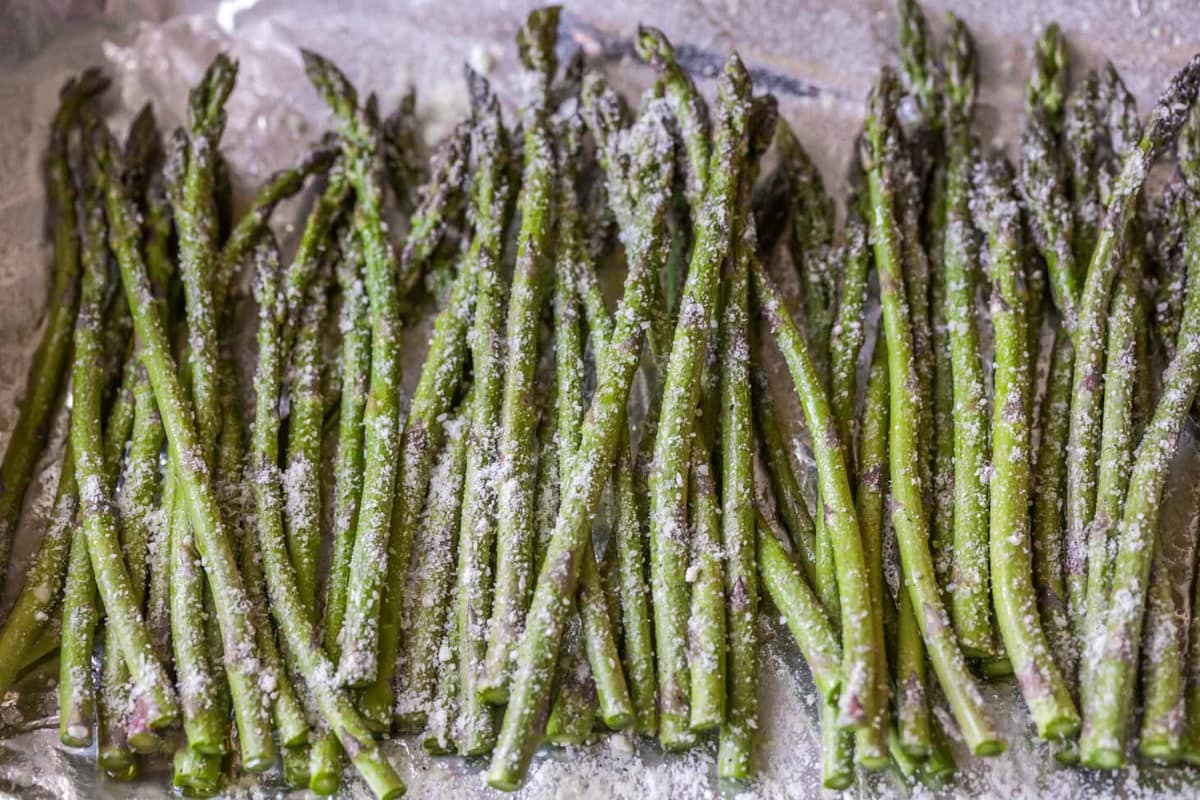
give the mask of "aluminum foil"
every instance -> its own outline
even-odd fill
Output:
[[[111,124],[122,129],[143,101],[152,100],[165,128],[180,123],[188,90],[217,51],[228,50],[241,64],[224,143],[242,202],[263,176],[293,160],[328,126],[328,114],[304,78],[297,47],[309,47],[332,57],[361,88],[377,92],[386,109],[412,84],[429,142],[437,140],[467,108],[460,66],[465,62],[490,76],[504,100],[516,94],[514,34],[533,3],[523,0],[340,0],[178,0],[0,0],[0,450],[6,444],[47,296],[51,255],[44,231],[44,192],[40,164],[60,84],[87,65],[100,64],[115,80],[106,102]],[[736,47],[752,70],[759,91],[772,91],[837,194],[844,190],[843,173],[868,87],[880,63],[896,63],[895,17],[890,0],[580,0],[566,4],[559,45],[563,55],[579,47],[621,88],[633,93],[648,84],[649,72],[633,55],[632,37],[639,22],[663,28],[706,93],[726,54]],[[817,796],[819,790],[819,725],[811,680],[785,630],[773,619],[763,619],[760,779],[750,788],[716,784],[711,743],[687,755],[665,755],[650,743],[613,735],[595,745],[539,754],[521,798],[776,798]],[[1194,0],[973,0],[925,2],[936,29],[950,6],[969,23],[979,47],[982,78],[977,126],[987,144],[1013,144],[1018,130],[1030,42],[1036,30],[1054,19],[1062,24],[1072,48],[1072,65],[1096,66],[1111,57],[1145,111],[1169,73],[1200,48],[1200,4]],[[1048,747],[1037,741],[1013,684],[991,684],[984,689],[1011,750],[1002,757],[983,761],[959,754],[959,777],[943,790],[906,789],[889,773],[861,775],[852,797],[965,796],[981,798],[1200,797],[1194,770],[1136,767],[1112,777],[1058,768]],[[0,796],[39,798],[160,798],[169,793],[166,763],[148,762],[139,780],[123,784],[104,779],[93,765],[94,754],[58,745],[52,674],[39,692],[11,693],[0,702]],[[487,797],[478,760],[431,759],[408,739],[388,746],[414,797]],[[1188,431],[1166,501],[1165,529],[1180,530],[1189,523],[1196,450]],[[34,548],[57,469],[53,446],[38,475],[15,556],[19,570]],[[225,795],[267,797],[284,793],[276,775],[231,784]],[[298,204],[283,209],[281,233],[293,239]],[[344,797],[368,796],[350,774]],[[414,375],[421,348],[408,353]]]

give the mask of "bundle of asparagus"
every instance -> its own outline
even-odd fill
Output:
[[[558,72],[558,8],[534,10],[516,40],[524,75],[518,141],[486,79],[467,70],[472,112],[422,165],[409,95],[386,120],[328,59],[305,51],[305,69],[337,125],[300,163],[268,179],[243,217],[230,223],[220,142],[238,65],[219,55],[189,97],[187,122],[164,143],[148,106],[120,148],[97,112],[106,79],[90,70],[64,87],[47,154],[56,261],[47,321],[0,472],[0,562],[5,568],[31,474],[62,396],[70,430],[51,518],[17,599],[0,626],[0,689],[21,691],[28,677],[57,662],[60,736],[67,747],[96,746],[98,766],[115,780],[136,778],[144,758],[173,753],[175,786],[188,795],[213,795],[230,774],[280,768],[288,785],[330,795],[342,785],[344,757],[380,799],[405,792],[380,743],[389,734],[416,734],[430,754],[490,757],[488,784],[519,789],[540,743],[575,744],[625,729],[681,751],[716,733],[719,778],[754,780],[761,621],[781,616],[811,672],[820,702],[823,785],[846,789],[859,767],[935,784],[954,774],[953,739],[980,757],[1004,752],[978,683],[1015,676],[1037,736],[1055,743],[1059,760],[1107,769],[1124,765],[1140,685],[1142,758],[1200,763],[1200,614],[1194,614],[1196,531],[1160,533],[1159,508],[1175,446],[1200,382],[1200,56],[1173,77],[1145,126],[1112,67],[1069,90],[1066,41],[1054,25],[1037,38],[1017,168],[1001,152],[981,153],[972,128],[977,69],[969,30],[953,16],[938,47],[916,2],[899,0],[901,71],[884,67],[869,97],[842,228],[814,163],[735,53],[723,67],[712,111],[660,30],[640,29],[636,47],[657,73],[636,114],[580,57]],[[248,264],[257,308],[250,435],[243,429],[238,338],[229,316]],[[274,207],[309,185],[313,198],[296,252],[285,263],[270,225]],[[437,313],[414,394],[402,399],[403,332],[432,305]],[[1147,199],[1147,172],[1179,140],[1176,173],[1158,202]],[[625,283],[614,311],[599,287],[598,263],[622,262]],[[793,391],[803,415],[791,420],[772,402]],[[815,498],[802,491],[806,449],[815,465]],[[778,287],[781,276],[803,293],[795,310]],[[867,308],[881,306],[879,329],[868,337]]]

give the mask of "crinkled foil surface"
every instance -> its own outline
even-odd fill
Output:
[[[429,142],[438,139],[467,108],[460,67],[465,62],[489,74],[505,99],[516,93],[514,33],[533,4],[524,0],[342,0],[336,3],[313,0],[0,0],[0,449],[6,444],[47,296],[51,255],[44,229],[43,149],[60,84],[85,66],[99,63],[115,80],[107,99],[110,123],[122,129],[143,101],[153,100],[164,128],[179,124],[188,88],[219,49],[233,53],[241,67],[224,142],[241,198],[272,170],[294,160],[328,124],[328,115],[304,78],[297,47],[312,48],[334,58],[361,88],[377,91],[387,109],[413,84]],[[752,69],[759,91],[772,91],[837,193],[870,81],[880,63],[896,63],[895,14],[888,0],[567,0],[559,45],[563,53],[580,46],[621,87],[634,93],[648,82],[649,71],[634,58],[631,38],[639,21],[664,28],[707,93],[725,55],[736,47]],[[666,800],[717,797],[807,798],[819,796],[819,730],[810,676],[784,631],[772,620],[763,620],[760,778],[752,787],[723,787],[714,782],[712,746],[681,756],[666,756],[649,743],[614,735],[593,746],[540,754],[519,797]],[[1145,111],[1169,73],[1200,48],[1200,3],[1195,0],[929,0],[924,4],[936,26],[950,7],[969,23],[980,47],[982,80],[978,124],[985,145],[1015,142],[1031,37],[1045,23],[1058,20],[1069,36],[1073,66],[1113,59]],[[986,761],[961,755],[957,780],[940,791],[906,790],[889,773],[862,775],[851,797],[937,796],[985,798],[1200,797],[1200,774],[1189,768],[1136,767],[1116,776],[1089,775],[1057,767],[1048,748],[1036,741],[1014,686],[994,684],[984,688],[1011,749],[1004,756]],[[159,798],[169,794],[166,763],[149,764],[134,783],[120,784],[101,778],[90,752],[65,750],[57,743],[54,692],[5,697],[0,704],[0,796],[39,798]],[[389,746],[414,798],[496,796],[481,783],[482,762],[429,758],[412,741],[401,740]],[[1187,527],[1196,455],[1189,430],[1168,492],[1164,531]],[[21,571],[35,548],[46,503],[35,488],[15,555]],[[271,797],[283,794],[277,776],[233,783],[226,796]],[[50,457],[40,467],[38,485],[53,487],[58,467]],[[293,233],[298,204],[283,209],[284,238]],[[341,797],[366,797],[366,789],[352,781]],[[410,381],[424,349],[408,354]]]

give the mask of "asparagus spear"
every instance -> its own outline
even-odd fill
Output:
[[[1033,389],[1026,365],[1033,332],[1028,328],[1028,302],[1021,248],[1019,208],[1013,191],[1011,168],[1002,156],[993,156],[976,172],[975,181],[981,196],[980,211],[986,228],[992,286],[989,311],[995,330],[992,473],[990,488],[990,553],[994,609],[1006,652],[1040,736],[1044,738],[1071,738],[1079,732],[1079,716],[1038,619],[1029,545],[1030,443],[1029,394]]]
[[[1033,500],[1031,537],[1034,581],[1042,623],[1056,664],[1069,686],[1074,686],[1078,665],[1078,650],[1067,612],[1067,592],[1063,571],[1063,495],[1065,487],[1065,449],[1063,445],[1069,426],[1071,376],[1074,360],[1070,336],[1064,328],[1057,331],[1039,418],[1041,430],[1033,477]]]
[[[556,37],[559,7],[548,7],[532,12],[517,37],[522,64],[535,88],[524,111],[524,164],[518,203],[522,222],[517,238],[518,248],[507,315],[505,374],[499,446],[503,472],[500,482],[494,598],[488,633],[487,657],[480,689],[489,703],[505,702],[513,652],[519,639],[533,587],[532,551],[534,536],[534,464],[528,444],[535,430],[532,395],[537,356],[538,317],[543,293],[541,273],[545,268],[552,230],[551,206],[554,178],[554,159],[546,113],[548,89],[557,66],[553,46]]]
[[[340,658],[339,640],[346,609],[346,600],[349,590],[349,575],[362,488],[365,398],[368,388],[370,349],[369,307],[362,280],[362,262],[361,243],[352,227],[347,227],[340,238],[341,259],[336,269],[337,279],[342,296],[340,362],[342,377],[336,454],[333,522],[334,530],[329,570],[325,590],[323,637],[325,649],[335,664]]]
[[[264,565],[272,612],[296,666],[303,675],[315,705],[374,794],[382,800],[399,797],[406,787],[382,754],[370,731],[344,692],[335,685],[335,668],[316,640],[312,612],[301,600],[296,574],[287,554],[282,522],[282,502],[278,461],[278,413],[281,378],[281,323],[287,317],[279,282],[278,255],[269,241],[256,250],[256,297],[259,306],[258,357],[255,378],[256,401],[251,463],[255,467],[254,482],[257,538]]]
[[[459,535],[455,622],[458,645],[458,747],[463,755],[479,755],[489,751],[495,739],[495,714],[479,693],[490,606],[491,562],[497,511],[497,487],[490,467],[498,457],[497,428],[502,398],[503,371],[501,330],[503,285],[499,270],[508,189],[504,182],[506,136],[500,119],[498,104],[486,81],[473,73],[467,73],[475,110],[471,149],[477,162],[469,217],[473,219],[475,230],[467,258],[475,264],[476,278],[475,313],[469,336],[473,369],[474,400],[470,413],[470,435]]]
[[[492,787],[512,790],[521,784],[541,732],[539,723],[549,703],[548,681],[556,660],[569,605],[566,601],[574,594],[579,567],[589,530],[620,435],[629,386],[640,356],[642,335],[650,311],[653,277],[667,256],[664,218],[670,180],[670,141],[659,111],[644,115],[628,136],[633,186],[642,198],[641,224],[636,235],[628,236],[630,269],[626,277],[625,293],[614,317],[616,324],[605,349],[597,387],[581,433],[579,451],[573,459],[557,521],[540,574],[521,644],[499,740],[486,778]]]
[[[884,503],[886,494],[888,391],[886,343],[878,338],[874,345],[865,395],[858,446],[856,493],[856,510],[860,527],[870,602],[873,619],[879,621],[881,635],[885,612],[885,595],[883,553]],[[879,701],[874,719],[856,733],[855,758],[858,764],[869,769],[882,769],[888,765],[887,739],[889,727],[888,698],[890,694],[886,637],[879,635],[872,653],[875,663],[876,695]],[[882,749],[879,739],[882,734]]]
[[[983,709],[983,700],[966,667],[940,598],[922,521],[924,517],[918,474],[914,469],[917,417],[912,390],[914,380],[911,337],[907,319],[907,308],[897,270],[900,262],[899,233],[895,212],[894,166],[898,153],[894,115],[896,90],[894,73],[885,68],[869,100],[863,161],[870,192],[875,263],[879,272],[889,364],[891,407],[889,459],[895,505],[892,516],[901,555],[902,569],[914,609],[921,611],[915,615],[936,673],[970,749],[978,755],[995,755],[1004,749]]]
[[[648,708],[653,700],[653,671],[649,640],[649,619],[644,586],[644,551],[632,474],[623,476],[621,462],[625,460],[625,473],[633,469],[628,440],[623,442],[614,465],[614,483],[618,520],[610,541],[617,542],[611,551],[620,562],[622,606],[628,613],[631,645],[625,659],[640,673],[630,676],[641,682],[639,697],[632,697],[618,654],[613,619],[599,601],[604,593],[593,548],[589,545],[581,567],[580,610],[586,650],[597,691],[601,717],[607,726],[617,730],[633,723],[635,714],[644,727],[648,722]],[[582,154],[582,121],[576,116],[564,125],[565,140],[557,156],[561,185],[558,215],[560,256],[565,262],[557,271],[586,315],[597,360],[602,356],[613,326],[599,288],[590,254],[586,251],[583,224],[574,188],[578,181],[577,164]],[[574,367],[569,360],[578,347],[570,343],[574,334],[570,324],[570,315],[560,313],[556,304],[556,312],[564,326],[562,338],[568,345],[555,353],[558,374],[569,381],[559,385],[556,400],[562,413],[556,424],[559,476],[569,474],[569,457],[576,450],[584,409],[581,387],[575,401],[572,370],[582,366],[581,358]],[[575,420],[569,431],[564,414]]]
[[[715,479],[706,450],[700,442],[693,441],[689,478],[689,525],[692,537],[689,573],[691,588],[690,609],[688,617],[688,666],[693,675],[691,691],[690,727],[696,731],[711,730],[721,725],[727,714],[727,620],[722,559],[722,535],[721,506],[716,493]]]
[[[96,70],[89,70],[67,82],[60,92],[60,104],[51,127],[51,139],[47,158],[48,168],[50,209],[54,230],[54,276],[46,311],[47,322],[30,366],[25,389],[0,464],[0,586],[4,582],[14,537],[34,465],[46,437],[50,420],[59,395],[70,349],[79,289],[80,244],[75,212],[75,193],[68,152],[70,134],[75,126],[80,108],[108,85],[108,80]]]
[[[1175,138],[1196,95],[1200,72],[1200,57],[1177,72],[1155,106],[1149,125],[1135,144],[1123,155],[1120,168],[1090,260],[1081,300],[1079,330],[1073,379],[1071,424],[1067,451],[1067,564],[1069,597],[1077,625],[1085,607],[1087,567],[1083,562],[1083,542],[1096,505],[1097,446],[1101,423],[1102,363],[1112,283],[1122,263],[1117,246],[1125,240],[1153,157]]]
[[[307,50],[302,53],[310,80],[334,112],[342,138],[344,164],[358,203],[353,224],[362,242],[371,326],[371,376],[368,400],[364,412],[364,472],[358,521],[351,563],[347,608],[340,636],[339,682],[347,686],[362,686],[371,682],[380,670],[379,647],[380,611],[389,564],[389,537],[400,434],[399,404],[400,340],[395,262],[382,213],[382,188],[378,171],[380,136],[358,104],[356,92],[344,75],[329,61]]]
[[[716,141],[710,166],[711,182],[704,199],[704,226],[699,226],[672,345],[650,474],[651,511],[650,516],[651,583],[654,602],[657,664],[660,700],[660,740],[667,749],[683,749],[695,740],[688,727],[690,678],[684,650],[687,613],[683,579],[686,568],[686,477],[690,447],[687,439],[699,394],[699,378],[717,287],[720,265],[729,246],[729,229],[737,212],[741,166],[747,147],[746,99],[749,93],[749,79],[736,55],[729,61],[722,76]]]
[[[458,217],[464,202],[464,187],[467,182],[469,147],[469,128],[460,123],[436,149],[431,158],[429,179],[419,191],[420,199],[410,219],[410,229],[400,256],[400,296],[407,296],[422,274],[422,268],[429,260],[442,240],[451,221]]]
[[[954,494],[953,591],[949,595],[951,617],[964,655],[989,656],[993,651],[989,601],[987,460],[988,426],[984,374],[974,299],[977,276],[977,262],[969,209],[973,160],[970,124],[975,98],[975,61],[972,43],[964,25],[956,18],[944,55],[946,63],[947,229],[944,254],[946,315],[951,349],[954,403]]]

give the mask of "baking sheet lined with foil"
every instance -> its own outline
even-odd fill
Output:
[[[534,3],[523,0],[412,0],[401,5],[380,0],[248,0],[156,2],[152,0],[6,0],[0,3],[0,451],[5,446],[40,325],[52,256],[45,230],[41,162],[60,85],[88,65],[100,65],[115,81],[104,102],[110,125],[121,132],[143,102],[152,101],[165,131],[182,121],[188,90],[217,51],[227,50],[241,65],[223,145],[241,203],[271,171],[294,161],[329,125],[329,114],[305,79],[298,49],[301,45],[333,58],[363,91],[376,91],[386,109],[414,85],[427,142],[436,142],[467,110],[462,63],[488,74],[505,102],[517,96],[515,33]],[[737,48],[752,71],[757,91],[772,91],[839,201],[845,190],[843,174],[863,112],[863,100],[880,63],[897,63],[896,20],[890,0],[581,0],[567,3],[560,34],[560,55],[579,48],[631,97],[649,83],[650,72],[634,55],[632,40],[638,22],[663,28],[705,93],[712,95],[715,74],[730,51]],[[542,751],[519,798],[809,797],[818,794],[820,734],[814,690],[796,647],[765,606],[758,781],[748,788],[716,785],[711,745],[684,755],[665,755],[652,743],[617,734],[585,747]],[[923,4],[936,29],[950,7],[969,24],[980,51],[981,86],[976,128],[985,144],[1016,144],[1032,35],[1049,21],[1059,21],[1068,37],[1075,75],[1111,57],[1145,112],[1169,74],[1200,49],[1200,3],[1187,0],[930,1]],[[1037,741],[1012,682],[983,686],[1010,752],[992,760],[959,754],[959,776],[943,790],[905,789],[891,773],[862,774],[852,797],[967,796],[979,798],[1200,797],[1200,775],[1194,769],[1139,766],[1109,777],[1057,766],[1049,747]],[[94,752],[67,750],[58,744],[51,674],[45,691],[6,696],[0,703],[0,796],[39,798],[160,798],[170,793],[167,763],[150,761],[137,781],[126,784],[105,780],[94,764]],[[413,797],[489,797],[478,760],[430,759],[413,740],[401,738],[388,747]],[[14,574],[22,574],[37,545],[57,470],[61,429],[42,460],[14,555]],[[1190,525],[1191,484],[1200,467],[1190,428],[1184,435],[1166,501],[1164,532]],[[242,779],[226,788],[227,796],[274,796],[284,790],[278,776]],[[284,205],[275,222],[286,247],[293,243],[305,199]],[[407,337],[406,380],[414,382],[426,338],[420,330]],[[367,797],[366,788],[352,782],[341,796]],[[782,393],[778,398],[796,421],[800,410]]]

